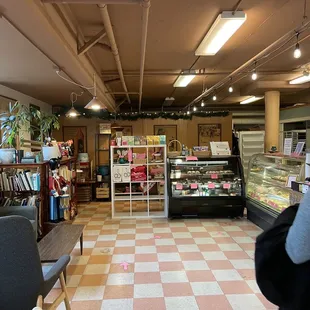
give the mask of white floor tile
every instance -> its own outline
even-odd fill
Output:
[[[185,223],[184,222],[180,222],[170,221],[169,224],[170,227],[186,227]]]
[[[233,237],[233,238],[236,242],[240,244],[249,243],[255,243],[255,241],[250,237]]]
[[[256,295],[248,294],[235,294],[233,295],[226,295],[227,298],[231,305],[233,309],[234,310],[250,310],[248,309],[255,310],[264,310],[266,309]]]
[[[78,301],[97,300],[102,300],[103,298],[105,286],[83,286],[77,288],[72,300],[74,301]]]
[[[261,292],[257,284],[256,280],[248,280],[246,281],[249,286],[255,294],[257,294],[261,293]]]
[[[101,308],[101,310],[133,310],[133,299],[113,299],[109,300],[103,300]]]
[[[97,241],[112,241],[116,240],[117,236],[118,235],[99,235]]]
[[[237,244],[236,243],[233,243],[229,244],[219,244],[220,249],[223,251],[243,251],[241,247]]]
[[[135,255],[133,254],[116,254],[118,255],[113,255],[112,258],[112,263],[115,264],[119,263],[120,264],[124,262],[133,263],[134,263],[135,259]]]
[[[118,274],[109,274],[106,285],[130,285],[134,284],[134,273],[122,273]]]
[[[199,310],[196,300],[194,296],[187,296],[185,297],[167,297],[165,298],[166,310]]]
[[[228,232],[232,232],[241,231],[243,230],[238,226],[223,226],[223,229]]]
[[[200,251],[199,247],[195,244],[190,244],[186,245],[177,245],[178,251],[181,252],[200,252]]]
[[[118,232],[118,234],[134,234],[136,233],[136,229],[119,229]]]
[[[176,233],[172,233],[174,238],[176,239],[180,238],[184,239],[182,238],[192,238],[192,236],[190,232],[174,232]]]
[[[73,288],[78,287],[79,284],[82,277],[81,275],[70,275],[72,276],[67,276],[66,286],[69,287]]]
[[[187,271],[204,270],[209,270],[209,267],[206,261],[183,261],[184,269]]]
[[[135,249],[135,254],[152,254],[157,253],[156,247],[154,246],[136,246]]]
[[[256,237],[262,233],[262,231],[245,231],[245,233],[246,233],[251,237]]]
[[[210,260],[227,260],[227,258],[223,252],[219,251],[211,251],[209,252],[202,252],[202,254],[207,261]]]
[[[86,236],[91,236],[100,235],[100,230],[84,230],[83,235]]]
[[[158,258],[158,261],[161,262],[166,262],[181,261],[181,257],[180,257],[179,253],[159,253],[157,254]]]
[[[228,270],[212,270],[212,272],[217,281],[233,281],[244,280],[241,276],[236,270],[232,269]]]
[[[157,262],[136,262],[134,272],[159,272],[159,263]]]
[[[193,291],[195,296],[214,295],[223,295],[223,293],[218,283],[216,282],[192,282],[191,285]]]
[[[152,233],[148,233],[150,234],[136,234],[135,239],[138,240],[147,240],[152,239],[154,238],[154,234]]]
[[[135,285],[134,286],[134,298],[156,298],[163,297],[163,289],[162,284],[137,284]]]
[[[168,245],[174,245],[176,244],[174,239],[157,239],[156,238],[155,243],[157,246]]]
[[[205,227],[188,227],[188,230],[191,232],[206,232],[206,231]]]
[[[239,259],[237,260],[230,260],[235,269],[255,269],[255,265],[253,260],[251,259]]]
[[[161,272],[161,277],[162,283],[179,283],[188,282],[188,280],[187,275],[185,271],[167,271],[165,272]]]
[[[135,240],[116,240],[115,245],[115,247],[128,247],[135,246]]]
[[[215,240],[212,238],[194,238],[195,243],[199,245],[206,244],[216,244]]]

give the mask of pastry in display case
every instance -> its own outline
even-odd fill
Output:
[[[297,181],[304,180],[305,160],[304,158],[296,158],[283,156],[279,156],[267,154],[256,154],[250,158],[246,189],[248,216],[250,220],[264,229],[268,228],[282,211],[291,205],[301,200],[303,194],[293,191],[291,188],[291,181]]]
[[[241,164],[238,156],[211,156],[207,157],[199,158],[193,161],[189,160],[185,157],[172,158],[168,160],[168,171],[169,213],[169,217],[184,217],[216,215],[231,216],[242,216],[244,208],[244,184]]]

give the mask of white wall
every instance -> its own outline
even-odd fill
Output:
[[[0,85],[0,113],[8,110],[8,103],[11,102],[13,103],[17,101],[26,106],[28,106],[31,104],[35,105],[40,107],[40,111],[46,113],[52,113],[52,106],[42,101],[36,99],[24,94],[14,90],[2,85]],[[26,129],[23,132],[23,136],[25,140],[30,140],[30,134],[28,128],[24,128]],[[13,100],[5,99],[1,99],[1,96],[6,97],[11,99]]]

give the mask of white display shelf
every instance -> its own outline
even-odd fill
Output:
[[[166,145],[162,145],[160,144],[158,145],[135,145],[119,146],[111,146],[111,149],[128,148],[166,148]]]
[[[166,145],[133,145],[129,146],[112,146],[110,150],[112,180],[111,181],[112,211],[112,218],[164,218],[168,216],[167,207],[167,175],[166,162],[167,154]],[[144,148],[145,150],[147,163],[143,164],[132,164],[130,163],[124,164],[114,163],[114,157],[117,149],[134,149],[136,148]],[[133,168],[140,166],[146,166],[147,176],[147,181],[119,181],[115,182],[113,179],[113,172],[115,168],[118,173],[122,171],[119,167]],[[138,184],[140,183],[146,183],[147,188],[152,183],[157,183],[155,184],[163,183],[161,189],[163,189],[163,195],[153,195],[148,193],[147,195],[142,193],[132,192],[133,189],[132,184]],[[161,166],[164,170],[164,178],[160,179],[155,179],[149,180],[149,170],[151,166]],[[162,148],[163,152],[164,162],[150,162],[152,150],[148,149]],[[129,188],[129,192],[123,193],[119,193],[115,192],[115,186],[120,184],[128,184]],[[157,207],[158,211],[155,210]]]
[[[152,195],[146,196],[148,195],[142,195],[142,193],[141,192],[141,196],[138,194],[127,195],[123,195],[119,197],[117,196],[115,196],[115,201],[126,201],[130,200],[135,201],[154,200],[163,200],[165,199],[165,195]]]

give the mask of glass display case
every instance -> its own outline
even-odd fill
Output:
[[[252,156],[250,160],[246,190],[248,214],[249,219],[264,229],[268,228],[282,211],[286,208],[300,201],[302,197],[302,194],[291,189],[291,181],[297,181],[304,180],[305,163],[305,159],[271,155],[269,154],[257,154]]]
[[[195,161],[187,161],[185,157],[172,158],[168,160],[168,183],[169,205],[169,217],[177,217],[184,216],[184,217],[216,215],[235,216],[242,216],[244,208],[244,192],[245,194],[242,168],[239,156],[209,156],[211,157],[199,158]]]

